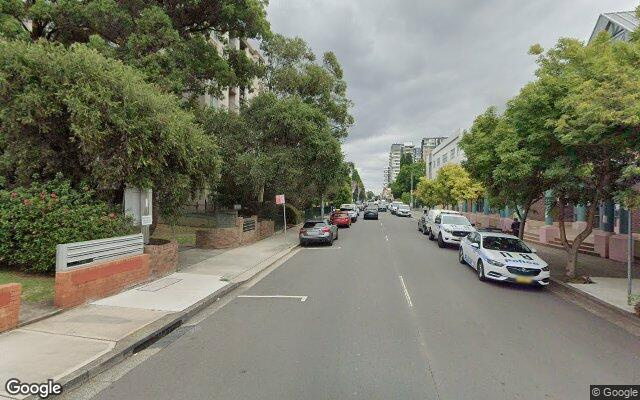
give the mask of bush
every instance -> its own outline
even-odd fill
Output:
[[[68,181],[62,180],[60,175],[53,180],[45,183],[36,182],[27,187],[0,190],[0,262],[27,271],[50,273],[55,271],[56,244],[105,238],[130,234],[133,228],[130,220],[114,210],[109,204],[95,200],[91,191],[87,189],[80,191],[73,189]]]

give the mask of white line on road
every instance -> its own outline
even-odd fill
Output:
[[[399,278],[401,282],[404,292],[409,307],[413,307],[412,301],[407,288],[406,286],[402,275],[400,275]]]
[[[387,241],[389,241],[389,239],[387,235],[385,235],[386,242]]]
[[[308,296],[298,296],[278,295],[240,295],[236,297],[243,298],[289,298],[300,299],[301,302],[305,302],[307,300]]]

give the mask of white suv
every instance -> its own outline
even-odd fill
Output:
[[[340,207],[340,211],[346,211],[351,219],[352,222],[357,222],[358,216],[359,216],[359,212],[357,206],[354,204],[342,204]]]
[[[430,228],[429,238],[433,240],[437,238],[438,246],[442,248],[449,244],[459,245],[462,238],[463,238],[475,230],[475,229],[466,217],[458,213],[440,212],[435,218],[433,223]]]
[[[459,214],[459,212],[451,210],[436,209],[432,209],[422,215],[421,220],[423,220],[422,227],[422,232],[427,235],[429,235],[430,240],[435,240],[436,236],[432,236],[432,232],[434,227],[436,217],[442,213]]]

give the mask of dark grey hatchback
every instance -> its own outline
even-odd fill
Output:
[[[364,217],[362,217],[366,220],[369,219],[373,219],[378,220],[379,216],[377,207],[375,208],[367,208],[364,212]]]

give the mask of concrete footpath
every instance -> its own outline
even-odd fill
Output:
[[[5,390],[5,382],[12,377],[28,383],[42,383],[51,378],[68,388],[80,383],[126,357],[152,340],[171,330],[239,285],[248,280],[292,251],[298,245],[297,228],[288,229],[286,236],[281,233],[251,245],[225,251],[215,250],[189,249],[180,253],[180,266],[178,272],[112,296],[70,310],[43,320],[0,335],[0,398],[22,399],[26,396],[11,396]]]

